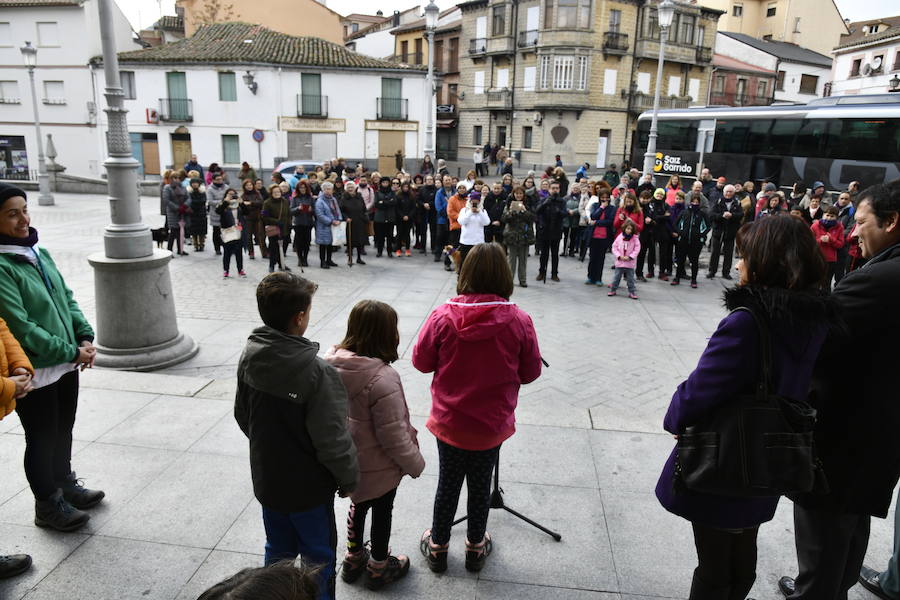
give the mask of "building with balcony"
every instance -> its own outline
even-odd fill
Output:
[[[125,102],[136,156],[144,173],[157,173],[166,168],[183,165],[194,153],[205,166],[214,161],[231,171],[245,161],[266,170],[287,159],[324,161],[336,157],[365,162],[369,168],[394,168],[394,154],[400,149],[412,164],[421,161],[424,136],[426,89],[425,70],[368,57],[318,38],[290,36],[251,24],[227,23],[202,27],[191,37],[172,44],[119,54],[120,68],[130,81],[131,94]],[[259,144],[252,136],[254,130],[261,130],[265,137]],[[102,82],[97,83],[96,94],[102,92]]]
[[[26,2],[4,2],[0,14],[0,177],[30,179],[37,172],[37,144],[28,73],[20,49],[29,40],[37,51],[34,78],[45,149],[50,135],[57,152],[56,162],[66,167],[67,174],[97,177],[103,173],[105,136],[97,124],[104,103],[102,83],[103,73],[89,64],[91,58],[101,53],[98,0],[30,0]],[[132,27],[117,6],[113,4],[113,27],[120,52],[142,47],[133,38]]]
[[[832,58],[806,48],[790,43],[762,40],[742,33],[718,32],[716,42],[716,55],[735,60],[747,65],[775,73],[774,93],[771,100],[776,103],[805,103],[814,98],[823,96],[826,88],[831,79]],[[751,87],[747,93],[760,95]]]
[[[773,103],[776,80],[775,71],[747,63],[723,55],[715,54],[713,60],[714,70],[711,76],[708,100],[707,104],[712,105],[737,106],[767,106]]]
[[[462,3],[462,43],[469,52],[463,53],[460,80],[460,155],[466,156],[486,143],[504,145],[518,161],[517,169],[544,168],[559,154],[565,167],[573,172],[582,161],[596,168],[622,161],[630,152],[631,135],[637,114],[652,106],[659,33],[655,23],[655,1],[642,0],[473,0]],[[680,2],[667,51],[662,106],[680,107],[705,102],[717,21],[722,12]]]
[[[900,92],[900,15],[873,20],[849,23],[850,34],[842,37],[840,45],[832,50],[834,61],[832,71],[832,83],[830,91],[831,95],[870,93]]]

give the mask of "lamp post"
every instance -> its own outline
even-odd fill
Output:
[[[98,0],[104,72],[107,122],[106,141],[108,156],[104,163],[106,169],[111,217],[111,223],[104,229],[104,251],[89,255],[88,260],[94,270],[97,330],[97,366],[118,369],[145,371],[169,367],[192,357],[198,352],[198,346],[191,338],[179,333],[168,264],[172,257],[172,252],[153,248],[150,230],[142,221],[137,177],[138,163],[133,157],[120,78],[114,31],[112,0]]]
[[[658,126],[658,116],[661,88],[663,81],[664,54],[668,30],[674,17],[675,5],[672,0],[661,0],[658,5],[658,21],[660,32],[659,52],[652,118],[648,141],[647,150],[644,157],[643,174],[653,174],[656,157],[656,149]]]
[[[29,77],[32,100],[34,122],[36,131],[38,155],[38,181],[39,191],[38,204],[44,206],[51,206],[55,204],[54,199],[50,191],[49,178],[47,171],[40,125],[34,75],[36,64],[37,49],[32,46],[30,41],[26,41],[24,46],[20,49]]]
[[[428,48],[427,75],[427,116],[424,154],[428,154],[434,162],[435,156],[435,113],[434,98],[435,92],[433,64],[434,36],[440,10],[433,0],[425,7],[425,25]]]

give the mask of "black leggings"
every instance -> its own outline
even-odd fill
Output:
[[[659,275],[670,275],[672,271],[672,261],[673,243],[668,232],[664,230],[660,235],[657,244],[658,244],[659,262]]]
[[[548,260],[551,264],[551,274],[555,277],[558,273],[559,251],[560,239],[553,240],[549,239],[539,238],[537,242],[537,249],[539,253],[539,272],[546,275]]]
[[[224,244],[223,251],[223,268],[226,273],[230,270],[231,256],[235,257],[237,267],[239,271],[243,271],[243,249],[241,244],[241,240],[233,240]]]
[[[223,245],[221,234],[221,226],[212,226],[212,237],[214,249],[216,253],[220,253]]]
[[[277,235],[268,237],[268,248],[270,249],[269,258],[269,268],[273,270],[276,266],[283,269],[284,263],[283,259],[284,251],[279,252],[279,244],[281,237]]]
[[[68,477],[71,471],[72,432],[76,416],[79,386],[78,372],[73,370],[53,384],[34,390],[17,402],[16,410],[25,433],[26,446],[24,460],[24,470],[35,499],[44,500],[50,497]]]
[[[392,511],[397,488],[395,488],[380,497],[358,503],[351,503],[347,521],[347,547],[349,551],[356,552],[363,548],[366,518],[368,511],[372,509],[372,518],[370,531],[371,549],[371,557],[377,561],[384,561],[388,556],[392,522]]]
[[[397,226],[398,230],[396,248],[398,250],[405,248],[410,251],[410,234],[413,222],[400,220]]]
[[[641,248],[637,259],[636,270],[636,276],[643,276],[644,272],[645,260],[647,267],[647,272],[653,273],[656,262],[656,245],[652,233],[644,236],[640,239],[641,243]]]
[[[374,241],[376,249],[379,254],[386,248],[387,252],[391,253],[394,247],[394,223],[380,223],[376,222],[374,225]]]
[[[490,504],[492,472],[499,456],[500,446],[485,451],[472,451],[460,449],[438,440],[439,468],[438,486],[435,496],[431,537],[433,543],[441,545],[449,542],[451,526],[455,516],[463,481],[466,480],[468,496],[467,507],[467,537],[469,541],[476,544],[482,541],[486,530]]]
[[[181,227],[169,228],[169,237],[168,241],[167,248],[170,252],[173,248],[173,244],[174,246],[177,242],[177,251],[180,255],[183,251],[183,247],[181,235]]]
[[[294,225],[294,244],[298,257],[304,261],[308,259],[312,236],[311,237],[312,226],[308,225]]]
[[[610,246],[610,242],[608,238],[592,238],[590,240],[590,253],[588,265],[588,274],[587,278],[596,283],[603,281],[603,271],[605,263],[606,253]]]
[[[693,530],[699,565],[694,571],[689,600],[744,600],[752,587],[756,577],[757,551],[757,538],[758,528],[747,529],[733,532],[708,527],[694,523]]]
[[[696,282],[699,266],[699,257],[703,246],[702,242],[689,243],[687,242],[679,242],[676,248],[676,259],[678,263],[676,274],[676,279],[681,279],[686,277],[686,272],[687,262],[690,261],[691,271],[691,281]]]
[[[332,262],[332,247],[329,245],[320,245],[319,248],[320,262],[325,263]]]

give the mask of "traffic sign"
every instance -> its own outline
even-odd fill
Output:
[[[255,142],[261,143],[264,139],[265,135],[263,131],[258,129],[255,129],[252,133],[252,137]]]

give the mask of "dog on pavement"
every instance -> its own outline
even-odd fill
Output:
[[[163,246],[168,240],[169,232],[167,228],[163,227],[164,228],[151,229],[152,240],[157,243],[157,248],[163,248]]]
[[[442,255],[445,259],[449,257],[453,265],[453,268],[447,267],[447,270],[453,270],[458,273],[460,269],[461,255],[458,248],[454,248],[451,244],[444,247]]]

